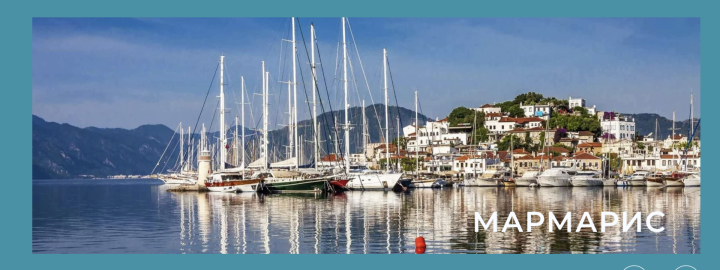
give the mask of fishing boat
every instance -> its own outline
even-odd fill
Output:
[[[665,186],[665,179],[664,181],[665,176],[661,173],[651,173],[653,174],[649,174],[646,178],[646,186],[651,187],[661,187]]]
[[[632,173],[626,183],[630,186],[646,186],[647,178],[650,174],[650,172],[646,170],[639,170]]]
[[[469,174],[465,174],[465,179],[463,179],[463,185],[467,187],[478,186],[501,186],[501,182],[504,174],[504,171],[490,168],[492,169],[486,170],[483,174],[478,177],[473,177]]]
[[[432,188],[434,183],[437,181],[434,179],[418,179],[412,181],[409,187],[416,188]]]
[[[684,186],[688,187],[693,186],[700,186],[700,173],[699,171],[697,172],[691,172],[685,177],[681,180]]]
[[[600,175],[600,172],[594,171],[579,171],[574,175],[569,178],[570,184],[575,187],[576,186],[604,186],[603,180]]]
[[[570,186],[570,177],[574,175],[576,171],[575,168],[569,167],[554,167],[546,170],[538,176],[538,184],[542,187],[561,187]]]
[[[516,186],[530,186],[534,184],[537,184],[537,177],[540,171],[536,170],[526,170],[522,175],[521,177],[517,178],[515,178],[515,182]]]

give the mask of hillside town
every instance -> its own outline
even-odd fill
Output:
[[[450,178],[461,178],[465,174],[482,174],[489,166],[512,168],[515,174],[522,174],[529,169],[540,169],[558,166],[574,166],[580,169],[601,171],[603,159],[612,171],[620,175],[629,175],[636,171],[668,172],[700,168],[700,139],[695,137],[689,145],[688,131],[672,128],[666,138],[658,137],[658,132],[647,134],[636,134],[634,118],[610,111],[599,111],[596,106],[587,106],[584,98],[568,97],[568,99],[551,102],[520,103],[521,113],[514,112],[513,108],[504,111],[501,104],[486,104],[473,108],[457,108],[447,117],[428,121],[419,125],[413,123],[402,127],[402,136],[387,146],[383,143],[370,143],[363,153],[350,155],[351,163],[364,165],[376,169],[384,169],[388,159],[392,169],[400,159],[402,171],[412,174],[417,160],[420,166],[417,170],[422,174],[429,174]],[[597,121],[599,128],[579,128],[576,123],[560,123],[560,118],[577,118],[585,122]],[[333,154],[323,157],[321,163],[330,166],[341,158]],[[455,113],[463,110],[472,115],[459,117]],[[509,141],[514,140],[512,150]]]

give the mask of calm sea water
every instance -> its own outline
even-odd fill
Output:
[[[348,192],[344,194],[323,196],[314,194],[298,195],[282,194],[266,196],[254,194],[184,193],[166,192],[167,187],[155,180],[43,180],[33,182],[33,226],[32,241],[34,253],[339,253],[415,253],[414,238],[422,235],[427,241],[426,253],[676,253],[692,254],[700,253],[700,188],[448,188],[441,190],[419,189],[405,193],[381,192]],[[654,221],[654,227],[665,226],[663,233],[651,233],[643,223],[642,232],[622,232],[620,226],[610,228],[604,233],[586,230],[574,232],[580,217],[573,217],[573,232],[562,231],[548,232],[547,214],[550,210],[560,217],[566,212],[590,212],[599,232],[600,212],[641,212],[645,214],[656,211],[665,213],[665,217]],[[484,218],[497,211],[501,228],[511,210],[518,214],[521,224],[526,225],[525,212],[542,212],[546,217],[546,223],[529,233],[510,229],[506,232],[474,232],[474,214],[477,210]]]

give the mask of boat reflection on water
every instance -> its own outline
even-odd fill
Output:
[[[125,185],[118,182],[118,186],[67,186],[35,185],[33,202],[33,253],[236,253],[247,254],[284,253],[338,254],[355,253],[415,253],[415,238],[423,236],[427,244],[426,253],[638,253],[685,254],[700,253],[700,187],[593,187],[573,188],[473,187],[438,189],[416,189],[401,193],[352,191],[334,195],[318,193],[302,194],[270,194],[182,193],[166,192],[165,186]],[[652,225],[665,227],[665,231],[655,234],[643,226],[643,231],[622,232],[622,226],[613,226],[600,233],[601,213],[642,212],[643,224],[647,213],[664,212],[665,217],[652,220]],[[498,232],[474,231],[474,212],[486,218],[497,212]],[[561,219],[568,211],[574,214],[572,232],[555,229],[550,233],[548,211]],[[545,223],[526,232],[527,212],[541,212],[545,217]],[[575,230],[583,212],[589,212],[598,232],[584,228],[579,233]],[[504,233],[500,232],[510,212],[515,212],[524,232],[511,228]],[[63,194],[67,196],[51,196],[47,194]],[[87,231],[93,231],[92,237],[87,236]]]
[[[196,216],[197,224],[182,220],[181,246],[196,245],[197,249],[182,250],[187,252],[252,253],[414,253],[414,238],[422,235],[429,244],[425,253],[698,253],[700,240],[699,205],[699,188],[660,188],[634,187],[627,189],[603,187],[544,189],[490,187],[437,190],[419,189],[404,193],[382,192],[349,192],[335,195],[313,194],[279,194],[275,195],[210,193],[191,195],[196,199],[197,211],[186,201],[190,194],[171,194],[179,201],[181,219]],[[623,233],[620,226],[609,227],[604,233],[600,233],[601,212],[639,212],[645,214],[656,211],[666,213],[665,219],[653,220],[653,226],[664,226],[667,231],[657,234],[644,230],[639,233],[632,229]],[[578,214],[571,219],[577,223],[582,212],[589,212],[599,232],[587,228],[575,233],[576,225],[569,234],[565,228],[549,232],[547,215],[550,211],[561,218],[568,212]],[[524,229],[527,222],[526,212],[542,212],[546,222],[530,231],[520,233],[515,228],[502,233],[501,229],[510,212],[515,212]],[[474,214],[477,210],[484,217],[489,217],[494,211],[498,213],[498,232],[474,232]]]

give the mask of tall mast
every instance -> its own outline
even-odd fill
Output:
[[[293,133],[294,129],[293,127],[294,119],[293,121],[292,100],[292,92],[291,83],[288,79],[288,87],[287,91],[288,95],[288,140],[288,147],[286,150],[286,158],[288,158],[289,159],[293,157],[294,141],[294,137]]]
[[[235,118],[235,125],[234,142],[233,140],[234,148],[234,161],[235,159],[234,165],[237,167],[239,167],[239,157],[238,152],[239,154],[238,137],[238,124],[239,120],[237,115]]]
[[[241,133],[241,142],[240,146],[242,150],[241,158],[241,162],[240,164],[241,168],[244,168],[245,164],[245,136],[244,113],[244,109],[245,101],[244,103],[245,91],[245,85],[244,78],[245,77],[241,76],[241,124],[242,128]]]
[[[418,152],[419,144],[418,146],[418,141],[417,128],[416,128],[415,137],[415,147],[415,164],[416,170],[415,175],[416,179],[419,179],[419,169]],[[419,125],[418,114],[418,93],[419,92],[415,91],[415,126],[417,127]]]
[[[694,126],[694,116],[693,99],[693,94],[691,90],[690,100],[691,110],[691,121],[690,129],[691,131]]]
[[[184,160],[184,130],[182,127],[182,123],[180,123],[180,156],[179,158],[181,166],[181,171],[185,170],[184,169],[184,164],[183,166]]]
[[[672,136],[671,140],[675,141],[675,129],[676,131],[675,123],[676,119],[675,115],[675,111],[673,111],[673,115]]]
[[[350,150],[349,143],[350,143],[349,136],[349,130],[348,105],[348,92],[347,69],[347,57],[346,34],[346,28],[345,24],[347,19],[344,16],[342,19],[342,23],[343,31],[342,29],[343,43],[343,76],[345,101],[344,102],[345,111],[344,116],[345,120],[344,133],[345,155],[344,154],[345,172],[347,174],[349,174],[350,165],[349,154]]]
[[[293,118],[293,126],[294,130],[293,132],[295,144],[295,148],[294,151],[296,160],[295,163],[295,169],[298,170],[299,161],[297,157],[299,153],[299,147],[300,141],[298,141],[298,137],[297,114],[297,90],[296,73],[297,49],[295,37],[295,19],[293,16],[292,21],[292,34],[293,56],[292,54],[293,60],[293,94],[294,98],[293,113],[292,112]]]
[[[385,114],[385,130],[386,160],[387,165],[386,167],[386,171],[390,172],[389,161],[389,131],[388,124],[389,120],[388,105],[388,95],[387,72],[387,52],[385,47],[383,50],[383,62],[384,84],[384,92]]]
[[[316,95],[316,86],[317,78],[316,78],[314,46],[315,42],[315,33],[314,26],[311,22],[310,30],[311,40],[311,70],[313,79],[311,85],[312,83],[312,104],[313,108],[312,110],[313,114],[312,118],[313,122],[314,134],[313,138],[314,144],[314,159],[315,169],[317,169],[317,165],[319,160],[319,133],[317,121]]]
[[[396,139],[397,143],[397,169],[399,173],[401,171],[400,160],[400,119],[398,114],[397,121],[397,135]]]
[[[226,156],[227,152],[225,148],[227,141],[226,135],[225,116],[225,108],[224,85],[224,55],[221,55],[220,60],[220,112],[220,121],[219,125],[220,135],[220,163],[219,170],[221,171],[225,169]]]
[[[263,90],[262,97],[263,103],[262,101],[263,109],[263,118],[262,143],[260,151],[260,159],[264,159],[263,162],[263,168],[267,170],[268,154],[268,103],[268,81],[269,73],[265,71],[265,63],[266,62],[262,61],[262,68]]]
[[[188,142],[187,147],[188,145],[188,151],[189,151],[187,156],[186,171],[191,171],[192,169],[192,165],[191,165],[193,149],[192,148],[193,144],[192,143],[192,137],[191,128],[192,127],[188,126]]]
[[[363,100],[362,103],[362,146],[363,156],[365,152],[367,147],[367,125],[365,109],[365,100]]]

